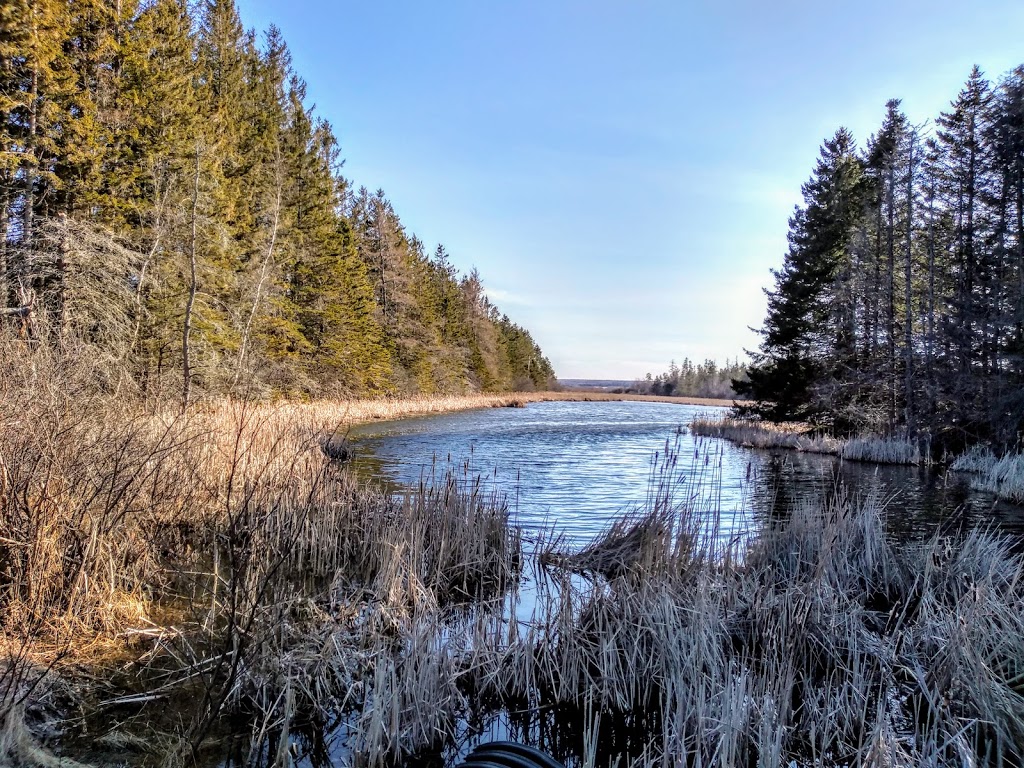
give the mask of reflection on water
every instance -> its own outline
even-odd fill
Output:
[[[448,463],[458,464],[467,475],[478,475],[507,496],[515,521],[529,531],[553,529],[577,544],[602,531],[612,517],[645,503],[652,473],[666,446],[678,440],[685,493],[699,509],[720,511],[726,535],[754,527],[799,505],[841,492],[858,499],[872,496],[886,502],[888,528],[899,538],[914,538],[961,527],[992,525],[1017,532],[1024,531],[1024,514],[1020,508],[996,502],[988,495],[969,491],[964,482],[927,469],[842,462],[830,456],[742,448],[721,440],[678,433],[696,414],[710,410],[699,406],[642,402],[553,402],[532,404],[522,409],[489,409],[363,426],[352,431],[356,471],[399,487],[441,474]]]
[[[1024,533],[1024,511],[968,490],[965,483],[947,482],[943,473],[914,468],[857,464],[819,455],[745,449],[717,439],[692,437],[683,428],[702,408],[685,405],[631,402],[571,403],[537,403],[522,409],[492,409],[363,426],[351,433],[355,470],[396,490],[443,476],[449,464],[458,467],[465,482],[506,495],[515,521],[530,535],[551,531],[578,545],[596,537],[615,516],[646,504],[667,448],[679,456],[674,472],[680,481],[674,497],[718,520],[720,540],[729,541],[802,504],[815,504],[838,493],[854,498],[883,500],[889,529],[901,541],[985,524]],[[458,764],[476,744],[497,739],[510,739],[540,747],[572,766],[585,765],[584,755],[617,756],[623,765],[644,755],[648,745],[661,737],[657,701],[639,710],[616,712],[547,704],[539,691],[536,699],[477,703],[453,727],[453,736],[402,760],[407,768],[442,768]],[[467,642],[478,626],[493,626],[492,634],[502,638],[512,626],[527,627],[537,620],[536,607],[558,605],[545,597],[546,591],[570,589],[580,596],[589,592],[582,576],[563,574],[555,581],[536,568],[500,602],[468,606],[465,614],[450,612],[438,630],[438,644]],[[301,766],[349,765],[355,760],[347,740],[357,712],[345,711],[333,722],[289,735]],[[277,749],[272,741],[264,747],[268,762]],[[592,744],[584,741],[588,734],[597,734]]]

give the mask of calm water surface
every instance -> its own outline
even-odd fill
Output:
[[[703,510],[721,510],[724,535],[749,530],[801,503],[813,502],[840,491],[856,497],[878,496],[886,502],[887,522],[893,533],[901,538],[928,535],[936,531],[991,524],[1018,533],[1024,531],[1024,509],[996,503],[991,496],[968,491],[963,479],[923,469],[863,464],[790,451],[770,451],[742,448],[723,440],[691,436],[684,429],[697,413],[722,413],[721,409],[669,403],[635,402],[547,402],[516,408],[487,409],[362,426],[351,434],[357,471],[396,485],[409,485],[441,475],[449,464],[506,496],[516,522],[531,531],[552,529],[579,544],[601,532],[613,517],[642,505],[647,497],[653,470],[669,446],[678,446],[679,496]]]

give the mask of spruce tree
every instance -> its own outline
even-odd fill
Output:
[[[810,180],[803,187],[804,205],[796,210],[790,221],[789,248],[782,269],[773,272],[776,287],[768,292],[768,313],[761,333],[761,350],[753,354],[747,380],[732,383],[736,393],[756,401],[745,410],[774,421],[803,420],[825,420],[835,417],[828,411],[837,394],[822,383],[831,372],[844,366],[852,355],[854,342],[854,310],[849,287],[849,254],[853,228],[860,211],[861,167],[850,132],[842,128],[821,147],[819,162]]]

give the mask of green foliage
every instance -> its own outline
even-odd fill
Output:
[[[726,360],[725,364],[720,366],[716,361],[708,359],[696,365],[686,357],[678,366],[673,360],[667,371],[657,375],[647,374],[646,378],[635,382],[631,389],[643,394],[729,399],[736,397],[733,380],[744,380],[746,376],[746,366],[737,359],[733,361]]]
[[[353,395],[439,393],[545,387],[552,371],[529,334],[498,313],[486,298],[478,276],[460,277],[442,246],[430,257],[416,237],[408,234],[383,192],[352,191],[340,171],[339,148],[331,126],[314,114],[280,31],[272,27],[261,40],[244,28],[233,0],[119,2],[15,0],[0,7],[0,231],[0,299],[29,335],[55,325],[58,339],[80,328],[68,320],[68,308],[83,306],[76,286],[99,282],[78,280],[73,238],[89,233],[90,253],[125,253],[103,278],[117,282],[118,348],[109,350],[145,389],[157,396],[185,391]]]
[[[993,87],[975,66],[961,92],[931,126],[911,126],[895,100],[889,101],[881,128],[858,154],[848,133],[842,131],[824,145],[820,162],[804,190],[804,203],[790,220],[790,249],[771,289],[760,350],[754,354],[747,381],[736,388],[754,401],[742,410],[773,420],[808,420],[835,431],[901,435],[953,451],[982,440],[1009,446],[1019,441],[1024,425],[1024,200],[1024,70],[1019,66]]]
[[[775,421],[801,420],[817,415],[812,389],[828,365],[822,350],[829,349],[838,355],[846,354],[852,344],[853,322],[849,303],[842,300],[851,280],[849,248],[860,207],[862,166],[856,154],[852,134],[841,128],[832,139],[825,142],[812,178],[803,187],[804,204],[790,219],[789,249],[781,269],[773,272],[776,287],[768,293],[768,315],[764,325],[760,352],[754,354],[747,381],[734,382],[735,393],[757,401],[746,408]]]

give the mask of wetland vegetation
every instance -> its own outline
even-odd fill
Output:
[[[89,764],[391,765],[410,761],[436,765],[455,758],[477,724],[499,717],[509,732],[555,752],[572,764],[663,765],[685,755],[697,762],[797,764],[1016,764],[1024,725],[1021,561],[1007,538],[979,530],[901,542],[886,533],[880,498],[833,498],[798,508],[741,536],[720,537],[722,506],[694,488],[704,461],[669,444],[656,465],[646,503],[615,520],[583,547],[550,532],[526,539],[504,500],[471,476],[453,473],[395,496],[362,485],[323,452],[313,406],[284,405],[288,418],[273,419],[273,408],[238,402],[178,412],[132,413],[103,395],[89,397],[90,365],[15,346],[6,352],[25,367],[4,377],[2,592],[4,653],[2,753],[6,761],[26,765],[56,764],[52,752]]]
[[[739,528],[722,501],[716,441],[655,443],[647,493],[580,540],[551,525],[522,526],[512,493],[456,467],[388,491],[352,471],[348,427],[357,422],[560,399],[617,400],[601,393],[556,393],[553,368],[530,333],[494,306],[477,271],[460,274],[442,245],[430,254],[385,197],[343,177],[334,129],[314,112],[280,31],[271,28],[262,43],[242,26],[233,0],[86,3],[13,2],[0,13],[0,723],[0,766],[452,765],[489,722],[555,753],[572,766],[1022,765],[1024,756],[1024,586],[1019,541],[983,527],[937,526],[924,536],[896,538],[888,528],[892,499],[842,491],[769,511]],[[750,366],[685,363],[641,384],[644,393],[749,395],[740,410],[761,420],[697,419],[694,432],[759,448],[789,447],[850,460],[922,465],[947,459],[977,487],[1015,501],[1024,499],[1020,436],[1024,423],[1024,69],[991,84],[977,69],[930,136],[907,122],[895,100],[862,153],[845,129],[828,141],[791,224],[791,246],[770,297],[762,346]],[[581,445],[550,473],[572,473],[591,446]],[[620,456],[607,453],[600,471],[615,474]]]

